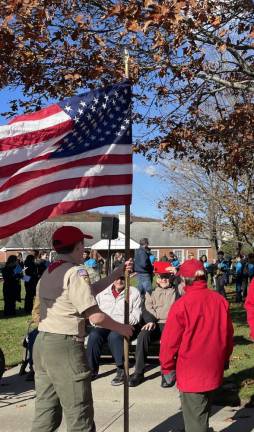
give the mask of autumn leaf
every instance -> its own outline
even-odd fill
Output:
[[[211,20],[211,24],[215,26],[217,26],[221,24],[222,18],[221,16],[217,16],[215,17]]]
[[[151,26],[155,24],[153,20],[146,20],[144,25],[143,27],[143,31],[145,34],[149,26]]]
[[[137,21],[133,20],[134,21],[129,21],[127,24],[127,29],[130,31],[137,32],[142,31],[142,29],[138,23]]]
[[[95,34],[94,37],[93,35],[95,42],[96,40],[96,43],[102,47],[105,47],[105,43],[103,39],[99,36]]]
[[[223,44],[219,46],[218,49],[219,51],[223,53],[224,52],[225,52],[227,48],[227,44]]]
[[[228,30],[226,29],[224,29],[220,31],[219,34],[220,37],[224,37],[228,32]]]
[[[76,16],[75,20],[78,24],[82,24],[84,19],[84,16],[83,15],[80,15]]]
[[[102,19],[105,19],[112,16],[121,14],[121,13],[123,9],[123,5],[120,3],[117,4],[113,7],[109,8],[106,14],[102,16]]]
[[[144,0],[144,6],[145,8],[149,8],[151,6],[157,5],[157,1],[153,0]]]

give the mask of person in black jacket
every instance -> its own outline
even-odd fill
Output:
[[[18,263],[16,255],[10,255],[7,260],[6,264],[2,270],[3,282],[3,286],[4,308],[4,316],[16,316],[16,302],[18,295],[20,278],[21,278],[23,274],[15,272]]]
[[[23,257],[21,252],[17,254],[17,268],[15,273],[19,273],[18,272],[22,273],[24,266]],[[21,303],[21,277],[18,281],[18,285],[17,298],[16,300],[20,303]],[[23,277],[23,274],[22,275]]]
[[[25,288],[26,292],[25,299],[25,304],[24,309],[27,314],[31,314],[33,307],[33,302],[36,292],[36,287],[39,277],[38,272],[38,268],[35,262],[35,258],[34,255],[29,254],[26,258],[26,259],[24,263],[25,279],[24,277],[25,283]]]
[[[50,263],[49,262],[47,253],[44,251],[43,251],[39,253],[39,256],[37,260],[36,261],[38,277],[39,280],[46,269],[47,269]]]
[[[137,274],[138,282],[138,288],[142,296],[147,293],[151,293],[152,291],[153,266],[151,263],[149,256],[150,256],[149,241],[146,237],[140,240],[140,248],[136,250],[134,261],[134,270]]]

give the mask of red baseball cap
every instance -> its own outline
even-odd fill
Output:
[[[170,270],[172,266],[171,265],[169,262],[157,261],[155,261],[154,264],[154,273],[161,275],[170,275],[172,272]]]
[[[202,262],[196,259],[188,259],[190,260],[186,260],[180,267],[178,274],[183,277],[188,277],[190,278],[195,277],[197,271],[203,271],[204,273],[204,267]]]
[[[79,228],[72,226],[63,226],[59,228],[53,233],[52,239],[53,245],[53,246],[56,251],[62,248],[63,247],[72,245],[81,241],[85,238],[90,239],[94,238],[91,235],[83,233]]]

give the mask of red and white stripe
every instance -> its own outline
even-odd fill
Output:
[[[126,145],[113,144],[70,157],[54,159],[49,159],[50,154],[55,150],[54,145],[72,131],[73,121],[57,104],[34,113],[20,116],[13,119],[9,125],[0,127],[0,238],[5,238],[19,231],[30,227],[44,220],[61,214],[81,211],[102,206],[131,204],[132,167],[131,147]]]

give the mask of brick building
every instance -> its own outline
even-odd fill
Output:
[[[186,259],[191,252],[197,258],[204,254],[208,256],[208,262],[215,258],[216,254],[207,240],[191,237],[187,237],[181,233],[164,230],[160,221],[137,221],[131,223],[130,230],[130,247],[132,255],[139,246],[139,240],[144,237],[148,237],[152,252],[158,260],[164,255],[172,251],[176,254],[181,262]],[[92,240],[85,239],[85,247],[97,250],[105,259],[107,255],[108,245],[108,240],[101,239],[101,222],[91,222],[70,222],[54,223],[54,227],[64,225],[75,225],[83,231],[94,235]],[[21,248],[20,234],[12,236],[0,250],[0,262],[5,262],[7,258],[10,254],[15,254],[20,251],[26,254],[35,249],[40,249],[29,241],[28,231],[27,231]],[[123,215],[120,215],[120,222],[118,239],[111,241],[111,252],[120,251],[124,252],[125,246],[125,231]],[[40,248],[44,250],[48,248],[43,243]],[[51,222],[46,222],[50,229],[52,229]],[[18,238],[18,242],[14,239]]]

